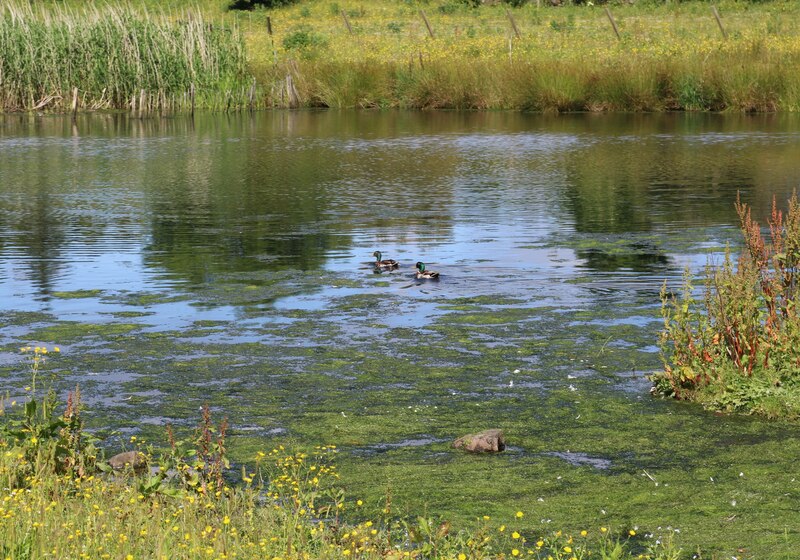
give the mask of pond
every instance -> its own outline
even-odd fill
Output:
[[[337,444],[342,481],[349,500],[364,499],[366,515],[381,508],[388,494],[397,513],[436,515],[468,525],[486,514],[502,521],[521,509],[526,530],[537,532],[625,527],[652,532],[675,527],[684,550],[764,556],[796,550],[800,528],[797,425],[754,418],[713,415],[694,406],[651,398],[646,375],[659,368],[659,290],[665,281],[676,289],[687,266],[697,273],[740,240],[733,205],[738,192],[763,223],[774,195],[783,204],[800,182],[800,118],[789,116],[693,115],[530,115],[499,113],[307,111],[144,119],[107,114],[70,118],[25,115],[0,118],[0,389],[24,399],[25,371],[18,349],[26,344],[62,347],[47,366],[60,393],[80,385],[89,424],[105,436],[110,450],[124,446],[132,434],[163,446],[166,422],[188,432],[207,402],[215,418],[229,418],[231,455],[237,463],[252,463],[255,453],[280,443],[300,449],[322,444]],[[485,428],[503,428],[509,448],[497,456],[472,456],[450,449],[453,438]],[[402,263],[398,270],[374,273],[375,250]],[[417,260],[441,274],[439,281],[416,281],[413,272]]]

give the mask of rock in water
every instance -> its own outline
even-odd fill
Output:
[[[108,460],[108,464],[115,470],[121,470],[131,468],[135,472],[141,472],[147,467],[145,454],[138,451],[129,451],[115,455]]]
[[[502,452],[505,448],[505,444],[503,431],[499,429],[490,429],[474,434],[466,435],[459,438],[454,441],[452,446],[457,449],[462,449],[468,452],[475,453],[493,453]]]

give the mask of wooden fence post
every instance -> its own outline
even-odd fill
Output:
[[[253,112],[254,108],[254,104],[256,89],[256,80],[254,76],[248,95],[249,111]]]
[[[419,12],[427,28],[429,34],[431,38],[435,38],[434,33],[424,11],[420,10]]]
[[[299,75],[299,70],[294,60],[289,62],[289,67],[287,72],[285,86],[287,99],[289,108],[295,109],[300,107],[300,99],[299,94],[294,83],[293,73]]]
[[[275,46],[272,25],[270,16],[267,16],[267,30],[270,37],[273,53],[274,66],[277,66],[277,52]]]
[[[521,35],[517,25],[512,15],[508,9],[508,8],[505,9],[506,13],[517,39],[521,39]]]
[[[291,73],[286,74],[286,84],[285,84],[288,101],[288,106],[293,109],[299,107],[299,97],[295,86],[293,80]]]
[[[346,27],[349,32],[349,33],[352,37],[354,33],[346,13],[344,9],[342,9],[341,12],[342,17]]]
[[[621,40],[621,38],[615,21],[609,9],[606,6],[605,11],[605,12],[611,24],[616,36],[618,40]]]
[[[717,9],[716,6],[711,5],[711,9],[714,16],[724,39],[728,39],[727,33],[724,27]]]

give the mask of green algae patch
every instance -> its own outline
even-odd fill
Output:
[[[128,335],[142,328],[143,325],[127,323],[111,323],[95,324],[75,322],[60,322],[55,324],[34,330],[31,334],[32,338],[40,341],[66,344],[88,338],[104,339]]]
[[[341,482],[348,496],[365,500],[364,514],[378,515],[389,491],[396,513],[426,513],[468,528],[478,526],[483,515],[511,520],[517,510],[526,515],[514,528],[536,537],[552,528],[598,531],[601,526],[653,528],[668,525],[681,528],[681,547],[713,552],[734,550],[746,539],[755,551],[770,549],[780,530],[764,528],[769,516],[763,500],[774,500],[782,519],[792,519],[789,498],[783,496],[790,484],[784,464],[759,460],[799,451],[784,447],[788,433],[765,429],[758,423],[725,418],[710,432],[707,415],[695,407],[648,399],[615,390],[621,379],[600,369],[605,366],[614,371],[652,366],[658,358],[638,350],[652,339],[648,329],[604,323],[607,310],[560,312],[551,309],[515,310],[478,307],[477,316],[501,314],[503,322],[461,323],[462,312],[447,312],[434,319],[424,335],[418,329],[398,328],[364,334],[361,340],[341,334],[378,300],[370,295],[333,302],[340,319],[331,322],[326,310],[307,310],[291,325],[256,327],[254,342],[231,343],[186,341],[186,331],[138,332],[123,324],[124,340],[103,325],[55,324],[49,334],[96,341],[109,353],[68,356],[65,384],[96,382],[91,389],[109,401],[99,403],[91,425],[100,428],[110,423],[152,441],[164,441],[163,425],[170,422],[178,432],[188,434],[202,404],[209,401],[215,415],[227,417],[236,436],[228,441],[233,460],[250,465],[256,452],[280,445],[339,445]],[[455,437],[490,427],[504,428],[509,448],[499,456],[472,456],[449,447]],[[197,321],[189,332],[197,334],[232,330],[231,322]],[[104,372],[116,368],[121,373],[81,378],[81,372]],[[686,433],[687,441],[663,437],[664,433]],[[739,442],[749,433],[748,453]],[[492,346],[500,338],[512,346]],[[709,534],[716,546],[707,548]],[[631,347],[613,345],[625,340]]]
[[[221,301],[228,305],[246,306],[259,305],[270,305],[279,299],[315,293],[323,287],[334,292],[338,289],[354,289],[362,286],[362,282],[353,278],[332,272],[318,271],[312,274],[303,274],[290,270],[271,270],[256,272],[220,273],[213,284],[207,284],[194,292],[195,297],[204,304],[214,305]]]
[[[113,311],[108,314],[116,318],[138,318],[151,316],[155,315],[155,311]]]
[[[533,318],[537,316],[537,310],[533,309],[507,309],[494,309],[489,311],[473,312],[461,312],[448,318],[448,323],[455,325],[462,324],[477,325],[491,325],[512,324]]]
[[[154,293],[150,292],[123,292],[118,294],[106,294],[103,298],[103,302],[134,307],[145,308],[174,302],[186,301],[190,299],[189,295],[169,292]]]
[[[51,322],[56,319],[54,315],[42,312],[18,311],[8,311],[4,312],[0,312],[0,324],[6,327],[11,326],[28,326],[36,324]]]
[[[349,493],[365,500],[377,510],[388,490],[392,494],[393,506],[406,513],[426,511],[464,526],[477,526],[484,515],[502,519],[512,518],[517,510],[527,515],[513,528],[538,535],[553,527],[576,533],[582,530],[597,532],[600,527],[634,526],[646,530],[668,525],[681,529],[681,546],[709,554],[730,551],[747,542],[749,550],[770,550],[795,514],[788,513],[792,495],[779,497],[782,488],[799,487],[788,474],[738,456],[720,442],[738,431],[735,427],[704,437],[704,414],[676,415],[675,425],[685,430],[688,423],[695,445],[663,464],[651,447],[663,445],[660,429],[646,415],[637,421],[640,403],[619,402],[634,419],[627,428],[611,425],[592,434],[585,429],[595,419],[587,415],[587,422],[569,422],[592,407],[579,406],[558,418],[550,416],[531,423],[530,418],[501,421],[507,435],[508,451],[496,456],[474,456],[449,449],[446,443],[401,446],[369,455],[370,469],[359,468],[358,456],[345,456],[341,472]],[[782,525],[770,525],[776,519],[758,505],[766,499],[775,499]],[[759,453],[775,453],[780,448],[780,436],[763,443]],[[640,437],[631,439],[629,427],[642,430]],[[720,452],[709,457],[706,449],[713,445]],[[745,531],[731,538],[730,530]],[[566,432],[556,440],[551,436],[558,432]]]
[[[103,293],[103,291],[98,289],[94,289],[92,290],[85,290],[63,291],[57,291],[50,293],[53,297],[61,299],[74,299],[93,298],[97,297]]]
[[[364,312],[374,312],[379,314],[383,312],[389,312],[395,305],[399,305],[401,301],[400,298],[388,296],[381,294],[359,294],[338,298],[335,309],[345,312],[357,311]]]
[[[228,321],[214,320],[201,320],[193,322],[193,327],[200,329],[218,328],[222,328],[226,327],[229,323]]]

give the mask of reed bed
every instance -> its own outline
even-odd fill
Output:
[[[0,8],[0,110],[8,112],[29,110],[66,112],[80,110],[125,109],[137,112],[192,110],[196,107],[218,109],[242,107],[253,99],[252,81],[247,78],[244,47],[241,35],[235,25],[210,24],[198,13],[188,11],[178,15],[154,14],[113,6],[78,8],[52,6],[35,8],[28,4],[12,3]]]

